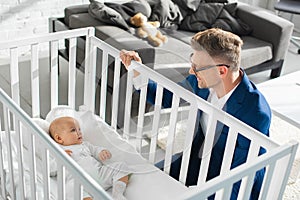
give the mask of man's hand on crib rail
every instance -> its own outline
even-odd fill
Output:
[[[128,70],[129,65],[131,64],[131,60],[135,60],[136,61],[142,63],[142,61],[138,53],[134,51],[129,51],[122,49],[120,52],[120,58],[126,69]],[[139,74],[139,72],[135,71],[134,72],[134,77],[138,76]]]
[[[105,149],[106,150],[102,150],[99,154],[99,158],[102,162],[106,160],[111,158],[111,154],[110,151],[109,151]]]

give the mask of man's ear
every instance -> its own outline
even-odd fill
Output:
[[[225,66],[220,66],[219,68],[218,66],[220,76],[225,75],[227,74],[229,69]]]
[[[55,134],[54,137],[54,139],[57,143],[62,144],[64,143],[63,139],[61,138],[59,134]]]

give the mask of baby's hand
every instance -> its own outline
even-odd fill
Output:
[[[71,150],[65,150],[66,153],[70,156],[71,156],[72,152]]]
[[[102,161],[104,161],[111,158],[111,154],[108,150],[104,149],[106,150],[102,150],[99,154],[99,159]]]

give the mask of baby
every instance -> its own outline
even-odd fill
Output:
[[[112,186],[112,197],[117,200],[125,200],[124,194],[128,181],[130,173],[125,163],[121,162],[117,162],[109,164],[109,166],[103,164],[104,161],[111,158],[112,154],[108,150],[101,147],[95,146],[87,142],[83,141],[82,135],[78,121],[71,117],[61,117],[52,121],[49,128],[49,132],[51,136],[65,151],[69,155],[88,173],[105,189],[107,189]],[[84,193],[84,200],[88,200],[93,199],[89,195]]]

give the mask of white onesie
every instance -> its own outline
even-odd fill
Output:
[[[107,164],[101,162],[99,158],[99,154],[104,148],[93,145],[87,142],[84,142],[81,144],[67,146],[59,145],[65,150],[71,150],[72,152],[71,157],[89,174],[106,190],[112,186],[114,182],[125,176],[130,174],[129,168],[127,166],[124,162],[115,162]]]

